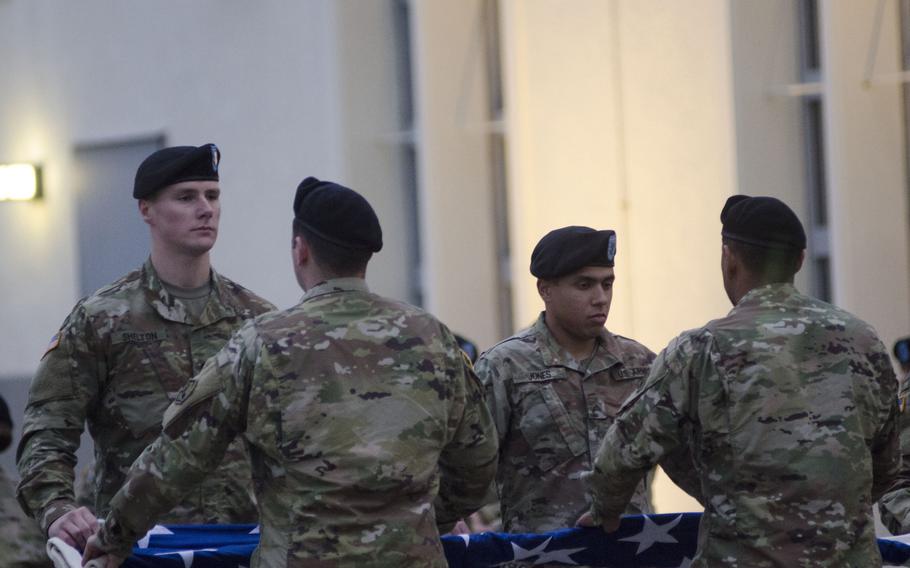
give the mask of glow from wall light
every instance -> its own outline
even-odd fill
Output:
[[[36,199],[40,194],[39,181],[39,171],[37,167],[31,164],[9,164],[0,166],[0,201],[12,200],[21,201]]]

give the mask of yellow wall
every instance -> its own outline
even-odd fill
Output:
[[[575,0],[567,11],[564,3],[554,0],[526,0],[503,3],[508,132],[510,145],[513,261],[516,295],[516,325],[524,325],[542,308],[527,267],[531,249],[544,232],[563,225],[580,224],[618,231],[617,284],[608,327],[659,350],[677,333],[725,313],[730,308],[722,289],[719,268],[719,212],[726,198],[736,190],[732,86],[727,3],[716,1],[687,2]],[[700,510],[697,504],[660,474],[655,486],[657,510]]]

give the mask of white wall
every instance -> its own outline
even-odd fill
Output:
[[[45,164],[45,200],[36,203],[0,205],[0,262],[4,268],[0,274],[0,375],[31,374],[47,342],[77,298],[74,217],[70,156],[74,145],[164,133],[167,144],[217,143],[222,150],[223,215],[219,240],[213,252],[215,268],[285,308],[301,296],[290,270],[289,252],[292,197],[297,184],[306,174],[333,179],[362,191],[374,203],[383,220],[387,247],[375,259],[368,278],[379,292],[399,297],[405,295],[400,207],[384,198],[396,188],[398,163],[383,141],[391,129],[388,118],[394,114],[395,73],[384,73],[392,59],[388,3],[314,0],[289,3],[226,1],[131,3],[100,1],[75,4],[36,0],[11,0],[0,5],[0,162],[33,161]]]

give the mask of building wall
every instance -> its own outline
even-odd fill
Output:
[[[412,46],[416,110],[414,131],[417,159],[424,307],[439,317],[455,331],[472,339],[483,349],[499,341],[497,325],[496,269],[491,184],[489,136],[490,122],[482,21],[483,2],[479,0],[461,0],[457,2],[412,1]]]
[[[385,223],[387,245],[371,269],[370,280],[382,293],[403,297],[400,207],[389,198],[397,183],[398,159],[387,139],[394,133],[394,74],[383,72],[390,67],[392,35],[387,3],[332,2],[319,0],[292,3],[196,2],[127,6],[118,3],[92,2],[77,6],[16,0],[0,4],[0,69],[4,73],[0,90],[0,162],[25,160],[45,165],[45,200],[33,203],[5,203],[0,206],[0,239],[29,245],[2,248],[0,262],[15,269],[0,272],[3,321],[17,321],[16,329],[4,324],[0,346],[0,375],[31,372],[47,341],[75,301],[74,217],[70,157],[74,145],[163,133],[168,144],[198,144],[214,140],[222,149],[223,214],[219,241],[213,252],[214,267],[285,308],[301,295],[289,267],[291,203],[296,185],[306,174],[335,179],[363,191],[375,203]],[[339,33],[358,26],[356,34]]]
[[[45,198],[34,203],[0,203],[0,358],[0,390],[14,388],[17,400],[53,332],[76,300],[77,269],[72,156],[74,146],[163,134],[168,144],[218,143],[223,151],[224,215],[213,262],[218,269],[285,308],[301,295],[289,270],[290,206],[295,186],[306,174],[334,179],[360,190],[372,201],[384,224],[385,249],[374,260],[367,279],[378,292],[407,299],[413,277],[407,251],[419,231],[425,306],[484,348],[498,340],[493,216],[490,205],[490,129],[480,33],[481,0],[409,2],[412,36],[399,38],[391,1],[331,0],[250,3],[239,0],[143,3],[0,0],[0,162],[29,161],[44,165]],[[719,211],[729,194],[776,194],[807,218],[799,102],[777,87],[798,81],[795,9],[790,0],[694,0],[683,4],[649,0],[561,0],[501,0],[514,326],[528,325],[542,307],[528,269],[531,248],[546,231],[571,223],[618,230],[617,287],[608,327],[658,350],[682,330],[700,325],[730,309],[719,277]],[[877,3],[822,1],[825,120],[834,300],[877,326],[887,343],[910,332],[910,263],[906,169],[898,84],[864,80]],[[899,69],[897,0],[887,0],[874,70],[884,74]],[[415,144],[420,218],[416,228],[409,225],[402,140]],[[403,38],[410,45],[413,85],[401,85],[394,53]],[[659,480],[658,508],[665,511],[697,508]],[[415,122],[405,130],[399,119],[402,88],[415,95]]]
[[[879,78],[901,70],[898,2],[885,1],[880,36],[874,34],[877,3],[821,2],[822,54],[824,70],[825,127],[828,134],[825,149],[829,165],[830,205],[829,209],[834,301],[874,325],[889,347],[897,338],[910,334],[910,253],[908,249],[908,191],[903,134],[904,118],[900,83]],[[864,81],[868,68],[868,56],[874,41],[878,42],[871,83]]]
[[[511,194],[517,326],[526,325],[542,307],[527,267],[532,246],[550,229],[574,223],[618,230],[617,280],[608,328],[637,339],[657,351],[677,333],[725,313],[729,308],[720,280],[719,212],[727,196],[736,192],[730,28],[727,3],[715,1],[689,3],[576,1],[570,10],[556,0],[533,0],[504,3],[507,80],[507,126],[510,139]],[[698,510],[698,505],[661,477],[655,487],[659,510]]]
[[[340,181],[360,190],[372,200],[384,223],[386,247],[373,262],[368,279],[377,292],[406,298],[401,207],[390,195],[397,185],[398,157],[387,142],[395,109],[395,74],[385,72],[393,58],[389,2],[375,2],[362,6],[356,0],[249,3],[238,1],[163,2],[130,5],[114,2],[61,3],[44,1],[8,0],[0,3],[0,162],[29,161],[44,165],[45,198],[34,203],[0,203],[0,322],[0,393],[18,401],[50,338],[78,298],[75,211],[72,155],[74,146],[162,134],[167,144],[217,143],[222,151],[221,178],[223,210],[219,240],[212,254],[215,268],[284,308],[294,304],[301,294],[290,268],[290,208],[297,183],[307,174]],[[9,451],[0,460],[6,468],[13,462]],[[17,424],[22,408],[12,408]]]

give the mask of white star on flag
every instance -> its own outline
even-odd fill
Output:
[[[214,548],[208,548],[206,549],[189,550],[179,551],[173,551],[155,554],[155,556],[163,556],[168,555],[175,554],[180,556],[184,564],[185,568],[191,568],[194,558],[194,552],[214,551],[218,550]]]
[[[677,568],[689,568],[691,567],[692,559],[688,558],[689,557],[684,557],[681,563]]]
[[[148,548],[151,535],[173,535],[174,533],[165,527],[160,525],[156,525],[148,531],[144,537],[137,542],[138,548]]]
[[[642,517],[644,521],[640,534],[618,540],[620,541],[637,542],[638,544],[636,555],[640,554],[656,543],[667,543],[674,544],[679,542],[673,536],[669,535],[669,531],[677,526],[682,518],[681,514],[672,521],[664,525],[657,525],[647,516]]]
[[[511,544],[513,552],[513,560],[523,560],[535,556],[539,556],[533,563],[534,565],[543,564],[549,562],[560,561],[567,564],[578,565],[573,559],[572,560],[570,555],[585,549],[584,548],[553,550],[555,551],[544,551],[552,539],[552,537],[546,539],[543,543],[531,549],[525,549],[513,542]]]

